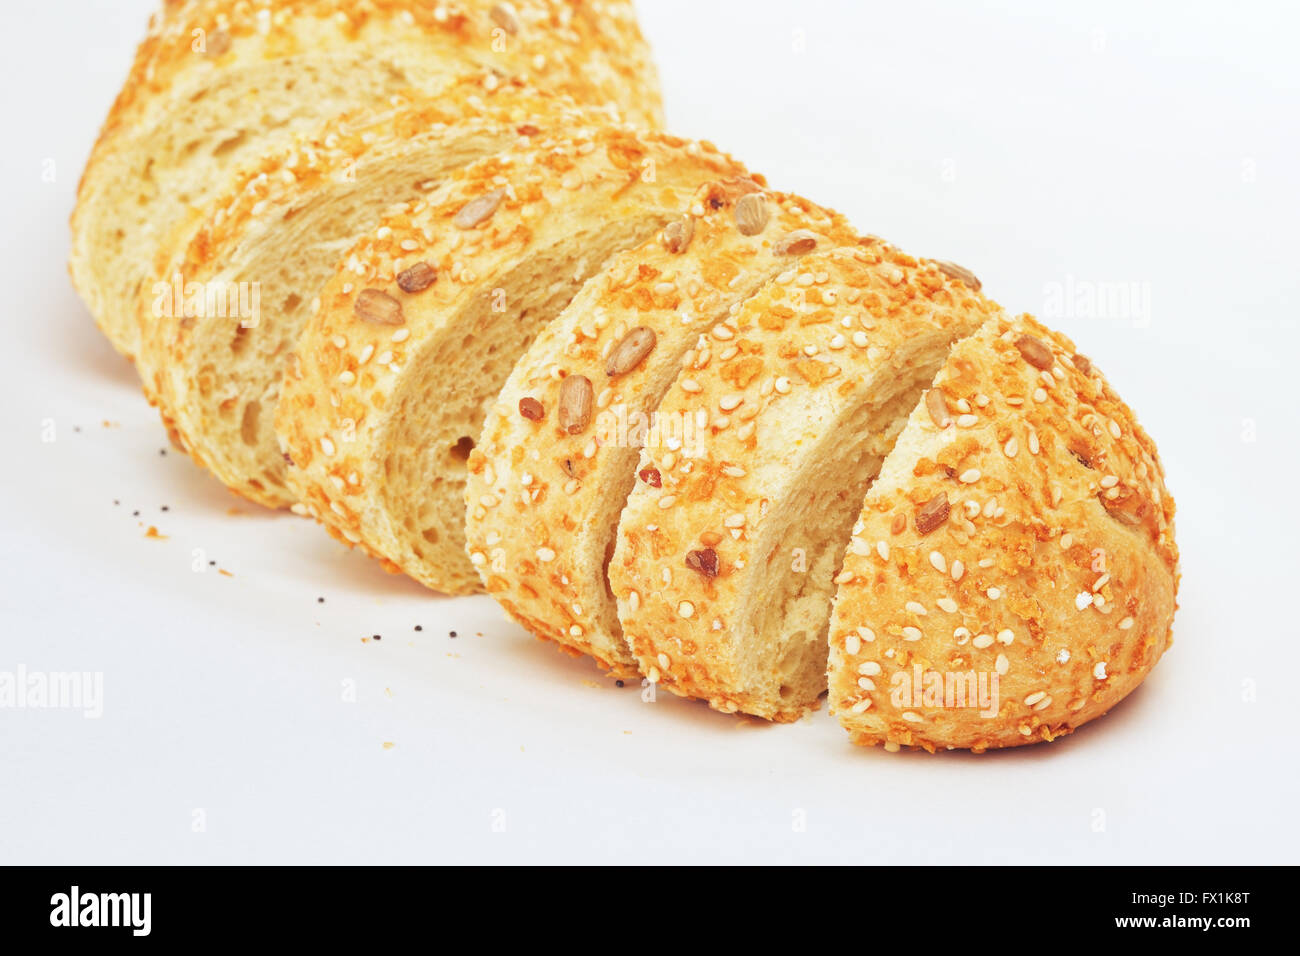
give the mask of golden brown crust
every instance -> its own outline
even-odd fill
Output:
[[[816,702],[815,692],[783,700],[774,663],[761,673],[753,672],[750,644],[776,645],[784,634],[748,634],[759,602],[779,600],[774,594],[752,594],[759,572],[787,542],[769,540],[766,526],[798,505],[785,497],[812,456],[824,453],[825,430],[866,399],[863,389],[888,388],[889,370],[909,364],[912,344],[937,336],[945,343],[977,327],[996,307],[937,267],[871,238],[856,248],[811,255],[746,302],[726,324],[725,335],[694,353],[660,406],[660,415],[688,416],[703,410],[710,421],[694,457],[659,448],[647,448],[640,464],[655,480],[640,480],[623,514],[609,575],[626,637],[647,678],[682,696],[699,697],[723,712],[741,711],[784,722],[799,718]]]
[[[1103,378],[1067,338],[1026,317],[997,319],[956,347],[936,383],[954,420],[942,429],[923,405],[914,414],[893,461],[868,495],[845,562],[831,630],[830,704],[857,743],[935,749],[955,746],[977,751],[1053,739],[1102,714],[1139,684],[1169,645],[1178,574],[1178,554],[1173,535],[1174,508],[1153,443]],[[988,706],[959,706],[958,674],[984,681]]]
[[[390,430],[402,426],[399,402],[454,336],[479,333],[450,323],[476,303],[488,300],[496,283],[545,245],[590,230],[610,231],[616,223],[636,221],[651,212],[663,221],[685,205],[700,181],[744,174],[744,169],[710,145],[661,134],[607,126],[576,130],[526,150],[501,154],[461,170],[428,198],[386,218],[380,228],[358,243],[321,296],[321,308],[305,331],[287,373],[276,426],[294,465],[288,475],[305,508],[341,540],[359,546],[431,587],[452,593],[479,589],[478,577],[462,550],[450,555],[444,546],[434,561],[414,551],[389,504],[385,468],[396,450],[388,446]],[[358,318],[358,301],[365,290],[370,297],[382,294],[401,304],[402,325],[391,326]],[[419,261],[433,266],[439,278],[430,288],[412,295],[399,290],[395,277]],[[445,371],[477,402],[491,400],[473,380],[479,363],[472,358]],[[421,407],[417,413],[428,417],[430,435],[437,427],[439,409]]]
[[[384,110],[369,107],[334,119],[317,132],[237,173],[221,197],[178,234],[181,254],[158,270],[146,288],[169,285],[177,275],[187,284],[244,279],[231,270],[247,257],[248,249],[272,245],[278,235],[293,236],[293,226],[285,226],[314,204],[337,199],[342,181],[364,182],[406,157],[427,155],[424,173],[431,188],[455,158],[481,156],[583,123],[613,117],[606,111],[579,109],[570,99],[539,93],[517,80],[503,80],[492,72],[464,75],[436,96],[415,95]],[[284,355],[278,351],[266,358],[263,381],[251,389],[222,366],[225,343],[235,337],[236,317],[154,318],[150,293],[140,302],[140,342],[137,364],[147,395],[158,408],[175,442],[238,494],[268,507],[289,507],[296,500],[283,484],[284,461],[269,434],[264,455],[250,456],[228,422],[251,390],[270,419]],[[285,335],[283,316],[268,316],[280,303],[265,301],[262,322],[239,332],[241,353],[272,350],[264,335]],[[421,184],[402,182],[386,203],[419,199]],[[248,263],[248,279],[255,279],[267,264]],[[317,290],[300,290],[307,299]]]
[[[552,322],[523,357],[499,397],[472,458],[467,492],[468,548],[488,590],[510,615],[538,636],[589,655],[614,678],[638,677],[637,665],[621,635],[602,564],[616,528],[605,519],[612,505],[621,508],[636,468],[635,434],[648,420],[688,351],[714,326],[715,349],[726,349],[724,316],[778,271],[796,268],[801,254],[855,242],[858,237],[842,218],[799,197],[768,191],[749,179],[703,186],[685,215],[652,240],[618,258],[586,286],[561,317]],[[572,433],[560,424],[560,393],[564,379],[583,375],[595,384],[595,421]],[[633,368],[611,373],[610,356],[635,328],[652,345]],[[760,197],[769,219],[759,231],[742,232],[737,216],[738,202],[747,195],[747,209]]]
[[[404,0],[167,0],[138,50],[131,71],[102,128],[79,184],[77,207],[72,216],[73,246],[69,264],[73,280],[103,330],[123,354],[135,355],[137,328],[121,290],[133,286],[119,273],[141,258],[134,248],[122,263],[108,262],[101,246],[112,231],[122,193],[150,175],[161,184],[153,202],[166,205],[172,187],[170,162],[151,168],[155,140],[194,121],[210,88],[244,71],[275,69],[278,64],[313,63],[323,69],[348,57],[360,58],[346,69],[358,70],[373,61],[379,70],[407,76],[407,85],[431,92],[442,86],[442,78],[465,69],[489,68],[588,105],[618,104],[626,119],[656,127],[663,119],[656,75],[629,0],[439,0],[427,3]],[[293,106],[287,128],[306,129],[330,113],[329,103],[304,102]],[[120,237],[125,245],[166,243],[174,205],[149,218],[165,224],[155,239],[132,228]],[[271,142],[277,133],[262,129],[255,139]],[[151,248],[143,258],[150,265],[154,254]]]

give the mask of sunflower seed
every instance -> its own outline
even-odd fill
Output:
[[[959,265],[948,261],[936,260],[935,264],[945,275],[954,280],[962,282],[977,293],[982,287],[982,283],[971,271]]]
[[[572,375],[565,378],[561,386],[559,402],[559,418],[561,428],[569,434],[577,434],[582,432],[591,421],[593,402],[593,385],[587,377],[580,375]]]
[[[437,274],[433,267],[427,262],[420,262],[401,272],[396,278],[397,284],[402,291],[411,294],[422,292],[436,282]]]
[[[638,472],[638,477],[653,488],[662,488],[662,480],[661,473],[655,468],[647,466]]]
[[[816,248],[818,240],[816,235],[808,230],[796,230],[779,239],[773,246],[773,253],[779,256],[801,256]]]
[[[940,389],[936,387],[928,390],[926,394],[925,403],[932,422],[942,430],[952,424],[952,420],[945,397]]]
[[[508,34],[515,35],[519,33],[521,26],[517,13],[513,5],[507,2],[501,2],[493,5],[489,12],[490,19]]]
[[[1075,368],[1085,376],[1090,375],[1092,367],[1090,361],[1086,356],[1076,353],[1073,357],[1073,363]]]
[[[644,326],[639,326],[629,331],[611,351],[606,364],[606,374],[611,377],[625,374],[635,369],[656,346],[657,339],[654,330]]]
[[[1054,357],[1050,348],[1038,338],[1026,334],[1019,337],[1015,344],[1021,355],[1028,363],[1041,370],[1050,370],[1054,363]]]
[[[689,246],[695,230],[695,220],[688,216],[670,223],[665,228],[663,232],[663,243],[666,250],[672,254],[681,254]]]
[[[545,412],[543,404],[535,398],[531,397],[525,397],[519,400],[518,407],[519,411],[522,417],[531,421],[540,421],[544,418]]]
[[[718,554],[713,548],[706,548],[701,550],[691,550],[686,556],[685,563],[687,567],[698,572],[708,578],[715,578],[718,573]]]
[[[400,301],[379,289],[367,288],[359,294],[354,304],[354,313],[360,320],[373,324],[397,326],[405,324]]]
[[[228,33],[222,30],[216,30],[206,36],[204,52],[209,56],[218,57],[227,52],[231,46],[231,39]]]
[[[505,195],[505,189],[497,189],[471,200],[458,211],[453,219],[453,224],[458,228],[464,230],[471,229],[486,221],[492,217],[499,207]]]
[[[916,510],[915,521],[917,532],[922,535],[928,535],[946,522],[950,512],[950,506],[945,493],[940,493],[932,498]]]
[[[742,235],[750,236],[759,234],[764,230],[769,220],[770,214],[766,203],[761,193],[749,193],[739,199],[736,204],[734,214],[738,229]]]

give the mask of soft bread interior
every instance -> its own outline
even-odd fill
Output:
[[[445,568],[443,586],[477,591],[480,579],[465,553],[465,509],[466,457],[477,441],[488,410],[518,360],[544,326],[567,306],[587,279],[599,270],[610,256],[649,237],[669,221],[667,211],[639,212],[605,222],[601,229],[574,232],[549,247],[539,249],[499,275],[469,307],[445,322],[451,332],[428,343],[413,363],[418,372],[407,376],[393,399],[395,409],[381,444],[390,451],[384,462],[383,512],[403,516],[401,527],[394,529],[402,546],[416,556],[419,564]],[[448,374],[446,369],[459,367],[471,350],[482,366],[472,374]]]
[[[731,622],[740,644],[741,684],[752,693],[784,708],[810,708],[826,688],[827,637],[835,579],[865,494],[888,458],[913,409],[949,355],[949,339],[913,340],[908,354],[900,356],[893,374],[859,396],[859,400],[840,417],[826,421],[816,443],[802,456],[803,466],[772,499],[781,503],[768,514],[751,554],[764,556],[748,568],[739,606],[744,616]],[[809,416],[825,414],[815,404],[806,409]]]
[[[181,89],[153,125],[116,147],[114,162],[89,180],[95,192],[80,199],[71,264],[75,283],[118,346],[133,354],[138,336],[134,307],[150,290],[143,287],[157,265],[163,265],[174,235],[191,208],[202,207],[226,178],[224,172],[248,164],[296,134],[309,132],[323,118],[368,103],[383,102],[412,85],[413,78],[395,63],[376,64],[373,57],[357,53],[317,54],[273,60],[263,66],[219,71],[197,89]]]
[[[482,124],[474,135],[449,134],[394,154],[367,157],[355,165],[348,179],[320,182],[306,203],[287,211],[272,229],[257,229],[213,282],[224,283],[257,283],[260,290],[260,320],[246,329],[237,318],[209,318],[194,325],[185,354],[189,366],[168,371],[181,378],[175,415],[192,415],[191,428],[204,439],[203,454],[213,472],[265,504],[286,507],[296,499],[285,485],[285,464],[273,425],[283,366],[310,314],[315,297],[334,271],[338,260],[364,232],[374,227],[390,204],[415,200],[451,170],[502,149],[518,138],[511,126]],[[187,388],[185,381],[205,383],[201,392]]]

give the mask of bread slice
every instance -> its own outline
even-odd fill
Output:
[[[296,500],[284,483],[285,464],[274,429],[274,415],[284,365],[326,280],[333,274],[339,256],[376,225],[387,207],[419,199],[452,171],[472,161],[584,122],[613,119],[604,111],[581,112],[566,98],[549,96],[489,73],[465,76],[435,97],[423,97],[386,109],[365,109],[328,123],[323,130],[255,166],[240,171],[179,247],[177,255],[151,286],[163,292],[141,307],[142,327],[137,364],[147,391],[179,445],[237,493],[270,507],[288,507]],[[176,305],[183,287],[220,294],[187,316]]]
[[[121,352],[135,355],[138,331],[134,310],[157,259],[191,206],[204,207],[231,170],[279,149],[296,135],[308,134],[329,117],[416,89],[434,93],[466,69],[494,69],[587,104],[619,103],[628,120],[656,124],[660,116],[656,78],[628,0],[589,3],[572,0],[452,0],[448,2],[319,0],[273,3],[268,0],[193,0],[169,3],[154,18],[126,82],[105,123],[82,178],[72,222],[71,275],[97,322]]]
[[[635,481],[640,442],[661,399],[684,363],[709,354],[725,357],[735,344],[727,318],[768,279],[788,270],[792,278],[802,255],[858,240],[843,218],[798,197],[763,191],[746,178],[703,186],[688,212],[653,239],[625,253],[586,285],[561,316],[548,326],[517,365],[490,413],[479,445],[470,456],[466,496],[468,549],[487,589],[513,618],[537,635],[591,656],[614,677],[637,677],[637,664],[624,640],[605,572],[621,512]],[[581,430],[567,428],[560,415],[561,394],[574,376],[583,376],[594,385],[594,420]]]
[[[997,308],[964,283],[950,278],[935,263],[917,260],[871,238],[857,247],[809,255],[792,271],[771,282],[727,320],[727,351],[698,350],[660,404],[659,415],[681,419],[703,415],[707,429],[682,450],[647,445],[643,452],[638,481],[622,516],[609,575],[626,639],[648,679],[679,695],[705,699],[716,709],[790,722],[815,706],[826,685],[827,630],[834,579],[865,490],[954,341],[974,331]]]
[[[999,316],[956,346],[865,499],[842,571],[831,624],[829,674],[831,707],[858,744],[982,750],[1053,739],[1100,715],[1137,687],[1170,644],[1179,559],[1173,535],[1174,507],[1154,445],[1096,368],[1063,336],[1030,319]]]
[[[285,378],[276,427],[293,462],[287,478],[305,508],[341,539],[361,546],[430,587],[453,594],[479,590],[481,581],[465,553],[464,462],[478,439],[487,409],[522,352],[612,254],[645,240],[684,210],[701,182],[746,175],[744,168],[709,145],[623,127],[574,128],[547,142],[480,161],[457,172],[426,198],[393,215],[352,250],[321,296],[321,309],[306,327]],[[568,412],[581,416],[576,397]]]

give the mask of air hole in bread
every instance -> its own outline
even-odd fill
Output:
[[[259,437],[258,424],[262,405],[257,401],[250,401],[245,406],[242,414],[240,431],[241,439],[246,445],[256,446]]]
[[[453,458],[461,462],[467,461],[475,446],[475,440],[469,436],[461,436],[456,443],[452,447],[450,452]]]

